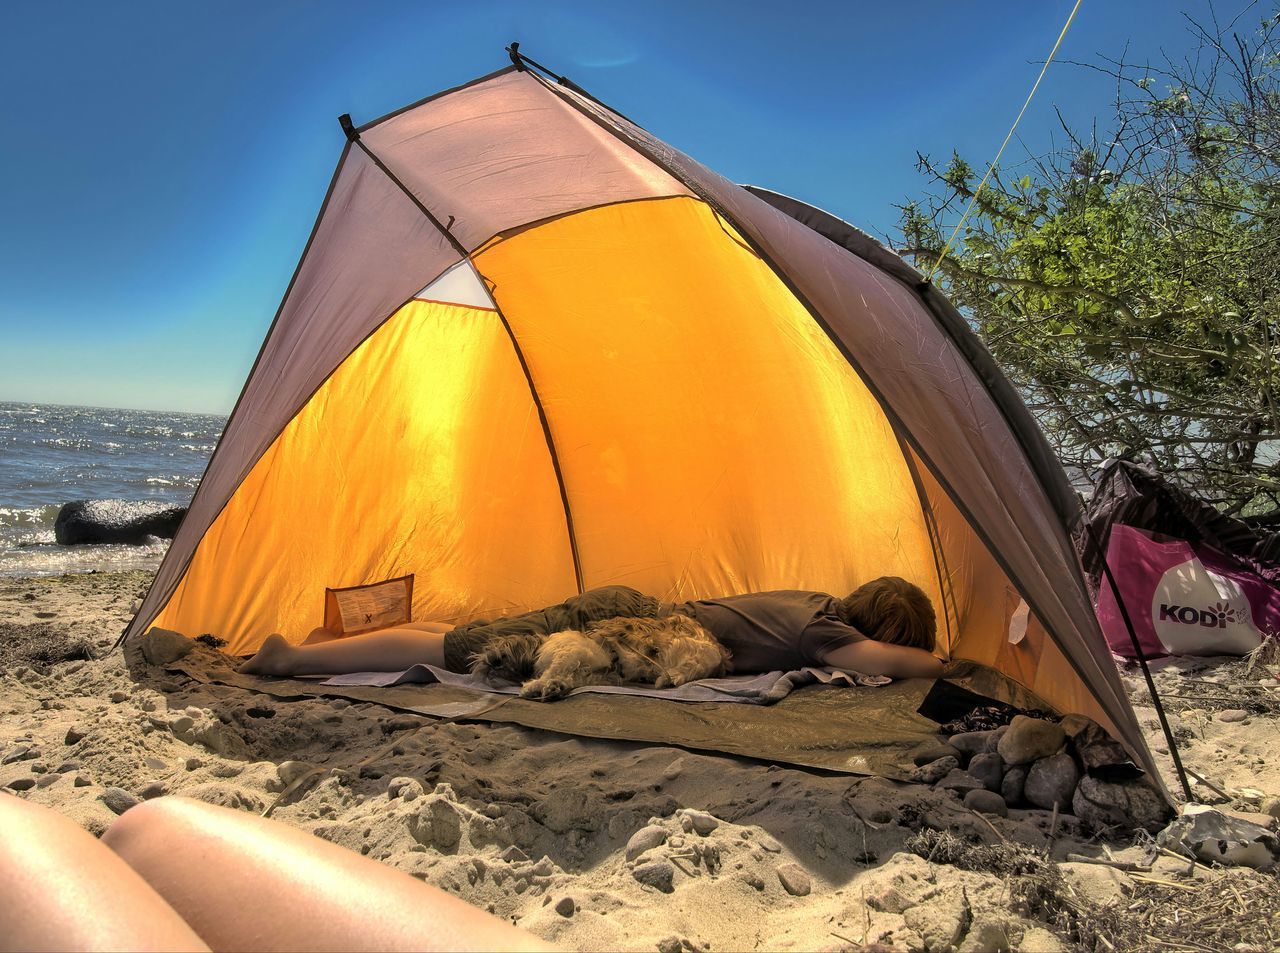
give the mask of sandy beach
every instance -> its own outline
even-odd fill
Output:
[[[147,664],[138,651],[109,651],[149,581],[138,572],[0,580],[0,788],[62,812],[96,834],[137,799],[174,793],[257,813],[276,803],[273,817],[417,876],[567,948],[638,950],[1026,950],[1105,949],[1268,950],[1280,943],[1280,879],[1241,868],[1212,870],[1154,852],[1145,833],[1089,830],[1072,816],[1012,809],[1008,818],[975,815],[950,792],[922,785],[830,774],[658,746],[571,737],[512,725],[450,724],[343,699],[284,700],[197,680]],[[1269,670],[1236,663],[1170,665],[1157,673],[1187,765],[1232,797],[1214,800],[1274,828],[1280,787],[1280,684]],[[1168,752],[1138,675],[1126,673],[1140,721],[1163,762]],[[1073,854],[1150,867],[1137,873],[1066,860]],[[286,786],[317,767],[311,782],[282,798]],[[210,665],[226,663],[203,645]]]

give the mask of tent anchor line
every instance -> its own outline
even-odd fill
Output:
[[[1092,525],[1088,520],[1084,520],[1084,525],[1092,543],[1101,555],[1102,570],[1111,588],[1138,661],[1169,748],[1169,752],[1188,803],[1196,800],[1191,788],[1186,769],[1182,763],[1181,756],[1161,700],[1120,590],[1105,557],[1105,552]]]
[[[556,478],[565,516],[566,526],[578,594],[585,592],[584,579],[570,504],[559,458],[542,401],[534,383],[525,355],[504,312],[490,291],[490,299],[510,341],[527,383],[539,420]],[[455,219],[450,215],[448,225],[441,222],[362,140],[348,113],[339,117],[339,122],[350,143],[359,148],[375,165],[414,205],[440,232],[464,261],[468,262],[478,276],[471,254],[450,230]]]

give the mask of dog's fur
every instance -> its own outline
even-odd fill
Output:
[[[660,688],[678,686],[698,679],[717,676],[732,670],[729,652],[697,621],[686,615],[674,614],[659,618],[618,617],[590,624],[585,631],[567,630],[546,636],[516,635],[496,639],[473,658],[471,672],[484,679],[522,682],[521,697],[544,701],[559,699],[580,686],[596,684],[651,683]]]

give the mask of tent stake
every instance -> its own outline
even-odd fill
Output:
[[[1091,522],[1084,513],[1084,502],[1081,498],[1082,518],[1087,534],[1100,555],[1102,569],[1108,583],[1111,587],[1124,624],[1129,636],[1169,748],[1169,752],[1183,789],[1187,802],[1195,801],[1186,771],[1182,763],[1179,751],[1171,729],[1161,700],[1120,590],[1107,561],[1106,552],[1096,534]]]

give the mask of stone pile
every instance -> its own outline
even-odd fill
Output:
[[[1081,716],[1070,716],[1060,721],[1017,714],[1008,724],[993,729],[958,733],[918,753],[913,780],[953,792],[969,809],[1006,817],[1010,808],[1033,808],[1073,814],[1096,827],[1119,825],[1159,830],[1169,812],[1158,792],[1140,780],[1116,780],[1113,768],[1129,761],[1121,748],[1095,723]]]

